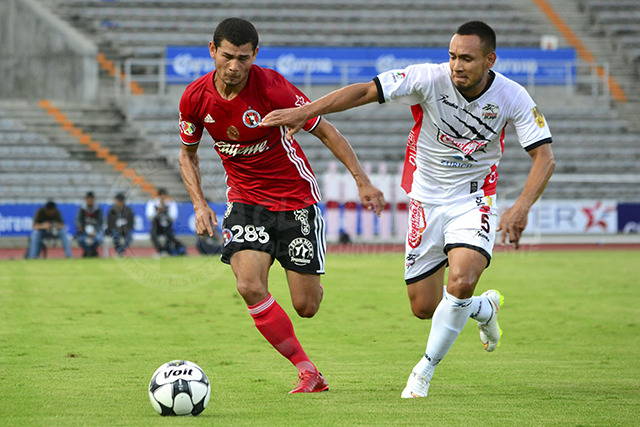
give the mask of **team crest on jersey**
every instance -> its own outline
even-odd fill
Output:
[[[308,239],[304,238],[296,238],[289,244],[288,251],[291,261],[294,265],[302,266],[310,264],[310,263],[314,256],[314,252],[312,243]]]
[[[180,129],[183,134],[188,136],[192,136],[194,134],[195,130],[195,125],[192,123],[185,121],[180,121],[179,126],[180,124]]]
[[[261,118],[260,114],[256,111],[252,109],[248,109],[250,110],[245,111],[242,117],[242,120],[245,125],[250,128],[254,128],[258,126],[261,120]]]
[[[231,231],[231,230],[225,228],[225,229],[222,230],[223,245],[225,246],[233,240],[233,234]]]
[[[498,105],[490,102],[485,105],[482,109],[482,118],[485,120],[495,120],[498,116],[500,113],[500,109]]]
[[[531,109],[531,110],[533,114],[535,121],[538,126],[538,127],[543,128],[545,127],[545,122],[544,117],[537,106],[536,106]]]

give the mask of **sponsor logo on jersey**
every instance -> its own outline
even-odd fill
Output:
[[[192,123],[185,121],[180,121],[179,125],[181,131],[184,135],[191,136],[194,134],[195,130],[195,125]]]
[[[211,116],[210,114],[207,114],[204,119],[204,122],[207,123],[215,123],[215,121]]]
[[[497,119],[497,118],[500,113],[500,109],[498,105],[494,103],[490,102],[485,105],[482,109],[482,111],[481,115],[484,120],[493,120]]]
[[[468,139],[456,138],[443,132],[443,131],[439,129],[438,140],[443,144],[451,148],[458,150],[468,156],[474,153],[479,150],[483,150],[489,141],[485,139],[472,140]]]
[[[256,111],[252,109],[248,109],[250,110],[245,111],[242,117],[242,120],[245,125],[250,128],[254,128],[258,126],[261,120],[261,118],[260,114]]]
[[[215,141],[214,146],[218,151],[220,153],[232,157],[239,155],[249,156],[262,153],[268,149],[268,140],[264,140],[253,144],[244,146],[240,144],[235,144],[223,141]]]
[[[545,122],[544,117],[537,106],[536,106],[531,109],[531,110],[534,117],[535,121],[538,126],[538,127],[543,128],[545,127]]]
[[[305,209],[294,210],[294,215],[295,219],[301,223],[301,230],[302,234],[306,236],[310,233],[310,227],[308,219],[309,212]]]
[[[300,266],[308,265],[314,257],[314,252],[312,243],[308,239],[304,238],[296,238],[289,244],[288,251],[291,261],[293,264]]]
[[[416,260],[419,256],[419,254],[411,253],[406,256],[406,267],[408,268],[414,265]]]
[[[410,229],[408,235],[408,243],[410,247],[415,248],[421,243],[422,235],[426,227],[426,219],[421,204],[417,200],[412,200],[410,207]]]
[[[225,246],[233,240],[233,234],[231,230],[225,228],[225,229],[222,230],[223,245]]]
[[[447,167],[456,168],[464,168],[464,169],[473,167],[472,166],[472,165],[467,163],[463,163],[455,161],[446,160],[442,159],[440,162],[443,166]]]

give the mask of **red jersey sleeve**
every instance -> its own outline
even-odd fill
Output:
[[[181,98],[179,108],[179,125],[180,137],[184,145],[190,146],[199,144],[201,139],[204,127],[202,122],[195,112],[196,107],[198,104],[193,98],[195,97],[193,93],[188,86]]]
[[[272,106],[274,110],[279,109],[299,107],[303,105],[311,102],[303,92],[301,91],[280,74],[275,74],[274,83],[271,87],[272,88],[270,96]],[[311,132],[316,128],[320,121],[321,117],[317,116],[306,122],[303,128],[306,132]]]

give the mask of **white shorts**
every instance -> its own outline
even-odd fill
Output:
[[[476,250],[486,257],[488,266],[491,259],[495,239],[498,215],[497,205],[495,195],[479,197],[474,195],[465,200],[450,204],[438,205],[425,204],[415,200],[411,201],[409,213],[405,258],[405,280],[407,284],[416,282],[432,275],[442,267],[448,264],[447,252],[455,247],[464,247]]]

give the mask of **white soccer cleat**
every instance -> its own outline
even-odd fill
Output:
[[[488,299],[493,309],[493,313],[490,319],[485,323],[478,323],[480,338],[483,345],[486,351],[491,352],[495,350],[495,348],[499,346],[500,338],[502,334],[502,331],[499,326],[497,319],[498,312],[500,307],[504,301],[504,297],[496,290],[488,290],[481,295]]]
[[[412,372],[409,377],[407,384],[401,395],[401,398],[414,398],[425,397],[427,396],[430,383],[425,376],[419,376],[414,372]]]

